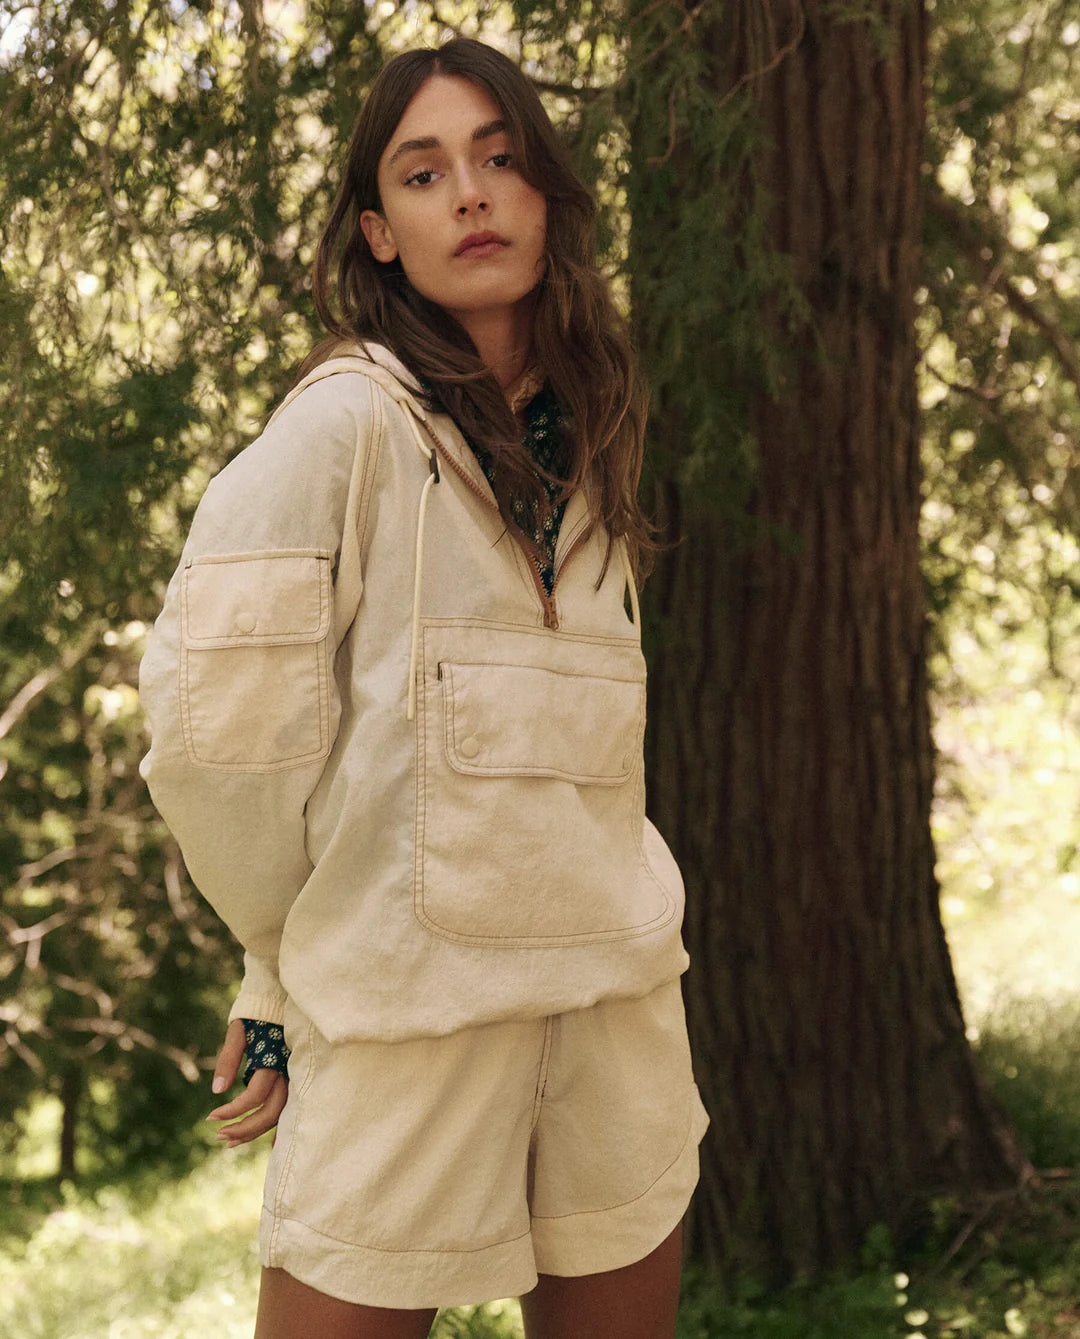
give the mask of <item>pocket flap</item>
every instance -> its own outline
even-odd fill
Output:
[[[645,710],[645,680],[622,679],[517,665],[440,663],[446,698],[446,748],[449,764],[460,773],[481,776],[545,776],[578,783],[617,785],[628,780],[641,760]]]
[[[188,649],[208,649],[222,647],[315,643],[322,640],[329,630],[331,605],[331,554],[324,550],[276,550],[194,558],[188,563],[183,576],[182,605],[182,640]]]

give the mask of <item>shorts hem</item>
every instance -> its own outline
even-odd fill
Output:
[[[476,1305],[501,1297],[516,1297],[536,1286],[537,1277],[528,1230],[520,1237],[472,1250],[397,1250],[366,1246],[329,1237],[297,1219],[276,1215],[264,1204],[260,1227],[260,1263],[265,1267],[283,1269],[295,1279],[327,1295],[351,1303],[394,1309],[418,1309]]]
[[[673,1162],[641,1196],[613,1208],[549,1217],[533,1217],[531,1225],[533,1251],[538,1273],[565,1277],[576,1277],[622,1268],[644,1258],[667,1238],[683,1218],[699,1178],[698,1145],[710,1122],[695,1084],[686,1141]]]

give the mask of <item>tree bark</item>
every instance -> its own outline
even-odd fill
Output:
[[[60,1095],[62,1107],[59,1147],[59,1180],[73,1182],[77,1179],[76,1160],[79,1109],[83,1088],[83,1076],[81,1068],[74,1063],[69,1063],[64,1066],[61,1078],[61,1090]]]
[[[653,5],[639,4],[637,46],[630,48],[634,323],[646,366],[659,369],[652,432],[665,528],[678,547],[661,556],[645,597],[650,659],[648,760],[652,815],[679,858],[688,889],[686,939],[693,963],[685,984],[699,1082],[713,1122],[702,1148],[702,1181],[691,1213],[692,1250],[711,1267],[774,1279],[848,1260],[876,1222],[902,1233],[931,1194],[1014,1182],[1026,1168],[1006,1123],[974,1068],[938,907],[929,807],[933,773],[918,532],[920,501],[915,304],[920,233],[925,18],[920,0],[868,0],[866,15],[831,19],[822,0],[764,0],[680,11],[688,17],[658,58]],[[726,263],[732,288],[756,282],[755,247],[783,256],[810,320],[796,327],[780,281],[761,282],[760,302],[742,317],[721,291],[704,315],[688,297],[681,313],[663,306],[689,259],[704,293]],[[676,220],[700,208],[704,181],[721,210],[737,199],[726,262],[721,245],[688,258]],[[714,172],[693,102],[704,93],[731,111],[730,175]],[[730,422],[701,460],[702,405],[720,406],[709,422]],[[739,353],[763,334],[777,352],[761,373]],[[749,124],[766,133],[740,164],[731,146]],[[672,343],[684,350],[685,377],[672,362]]]

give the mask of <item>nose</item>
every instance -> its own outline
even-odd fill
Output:
[[[462,171],[459,176],[458,185],[458,200],[455,212],[460,219],[472,213],[487,213],[490,209],[490,204],[480,186],[474,173],[470,171]]]

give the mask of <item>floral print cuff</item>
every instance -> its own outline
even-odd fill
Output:
[[[257,1069],[273,1069],[288,1078],[287,1063],[291,1052],[285,1043],[283,1028],[279,1025],[245,1018],[241,1020],[245,1031],[247,1061],[241,1078],[247,1086]]]

